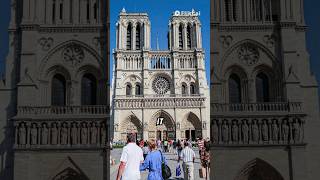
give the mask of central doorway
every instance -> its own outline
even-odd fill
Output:
[[[161,110],[157,112],[156,112],[149,122],[149,129],[148,127],[149,133],[149,138],[155,138],[162,141],[167,140],[175,139],[176,135],[176,132],[174,120],[172,118],[168,112]],[[154,133],[155,135],[155,136],[153,135]]]

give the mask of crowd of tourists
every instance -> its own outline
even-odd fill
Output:
[[[201,178],[209,179],[210,163],[209,145],[210,141],[201,137],[198,137],[196,142],[192,142],[191,140],[164,140],[164,141],[152,139],[146,140],[141,139],[140,141],[135,140],[136,136],[133,132],[127,135],[127,145],[123,148],[120,160],[120,163],[117,174],[117,180],[137,180],[141,179],[140,171],[148,170],[148,180],[160,180],[169,179],[171,176],[171,170],[168,165],[168,162],[164,154],[165,153],[171,153],[177,155],[177,166],[175,170],[176,176],[181,176],[181,171],[180,162],[182,162],[182,165],[184,180],[193,180],[195,175],[194,170],[194,165],[196,158],[196,153],[194,150],[193,146],[197,146],[199,150],[199,154],[201,163],[201,169],[199,169],[199,174]]]

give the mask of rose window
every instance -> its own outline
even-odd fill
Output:
[[[239,48],[238,53],[238,57],[242,63],[246,64],[247,65],[253,65],[258,62],[259,58],[259,54],[258,49],[254,46],[250,44],[246,43]]]
[[[152,86],[153,90],[158,94],[166,94],[170,88],[170,84],[168,79],[164,77],[160,76],[158,77],[153,81]]]
[[[76,45],[72,45],[68,47],[64,50],[62,56],[63,54],[63,59],[68,62],[70,62],[73,64],[71,65],[76,65],[80,63],[81,63],[84,58],[84,52],[82,48],[80,46]]]

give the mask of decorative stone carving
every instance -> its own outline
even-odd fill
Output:
[[[156,92],[158,94],[165,94],[169,91],[170,87],[170,83],[168,79],[162,76],[157,76],[159,77],[156,77],[152,84],[152,87],[155,93]]]
[[[19,132],[19,144],[24,145],[26,144],[26,127],[25,123],[21,123],[20,125]]]
[[[53,123],[51,130],[51,144],[55,145],[58,144],[58,139],[57,141],[58,135],[58,131],[57,124],[55,123]]]
[[[224,48],[228,48],[231,44],[233,40],[233,37],[229,35],[225,36],[226,35],[224,35],[220,36],[220,40],[219,38],[221,44],[222,44]]]
[[[214,120],[213,123],[211,131],[212,131],[212,139],[213,137],[212,141],[215,143],[217,143],[219,140],[219,130],[216,120]]]
[[[241,62],[249,66],[256,64],[258,62],[259,58],[260,57],[258,48],[253,45],[249,43],[245,43],[239,47],[238,52],[238,57]]]
[[[101,133],[100,131],[101,135],[101,140],[100,140],[102,145],[105,145],[106,143],[106,137],[107,139],[106,134],[106,125],[107,124],[103,123],[101,125]]]
[[[269,48],[273,47],[275,44],[276,40],[276,36],[273,34],[271,35],[265,35],[263,38],[263,40]]]
[[[30,135],[30,144],[35,145],[37,144],[37,137],[38,137],[36,124],[33,123],[31,126],[30,132],[31,130]]]
[[[71,126],[71,140],[72,142],[70,143],[74,144],[78,144],[78,131],[76,123],[72,123]]]
[[[50,49],[52,46],[54,41],[53,38],[49,37],[48,38],[44,37],[43,37],[39,39],[38,42],[39,44],[42,48],[42,50],[46,51]]]
[[[239,134],[238,129],[238,124],[237,126],[236,121],[233,121],[232,126],[232,138],[233,142],[238,142],[238,132]]]
[[[83,60],[85,56],[83,49],[82,50],[81,46],[74,44],[71,45],[67,47],[67,48],[63,50],[62,54],[62,58],[67,62],[71,63],[71,65],[75,66],[81,63]]]
[[[226,121],[224,121],[222,127],[222,141],[226,143],[227,142],[229,141],[229,128]]]
[[[254,142],[258,142],[259,138],[259,128],[257,122],[258,121],[253,121],[252,128],[252,137],[253,135],[252,139]]]
[[[97,129],[96,125],[97,127],[96,123],[92,123],[90,130],[91,132],[91,144],[96,144],[97,142]]]
[[[48,144],[48,138],[49,132],[48,127],[46,123],[44,123],[42,124],[41,133],[41,144],[45,145]]]
[[[68,128],[66,123],[63,123],[61,129],[61,140],[60,140],[62,145],[64,145],[68,144]]]
[[[249,127],[246,120],[244,120],[242,126],[243,141],[244,143],[248,143],[249,141]]]
[[[279,140],[278,135],[279,137],[279,129],[277,123],[277,121],[275,120],[273,120],[272,127],[272,140],[274,141],[278,141]]]
[[[268,132],[268,126],[266,120],[264,120],[262,126],[262,136],[264,141],[268,141],[269,140],[268,135],[269,137]]]
[[[293,124],[293,137],[295,142],[300,142],[300,126],[298,120],[297,118]]]
[[[87,125],[84,123],[82,123],[81,128],[81,144],[87,144],[88,132]]]
[[[289,140],[289,128],[287,120],[284,120],[282,126],[282,132],[283,140],[284,142],[288,142]]]

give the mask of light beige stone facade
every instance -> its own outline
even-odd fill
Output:
[[[151,23],[146,13],[127,13],[124,8],[119,16],[117,24],[117,46],[114,50],[114,68],[112,96],[112,111],[113,127],[111,130],[115,141],[121,140],[125,142],[126,134],[132,132],[137,133],[137,139],[148,139],[152,138],[163,139],[194,139],[198,136],[209,137],[209,89],[207,83],[205,69],[204,49],[202,47],[201,24],[196,14],[181,14],[175,11],[169,21],[168,30],[168,42],[169,46],[168,50],[152,50],[150,46],[151,36]],[[157,125],[157,121],[163,121],[163,123]]]

